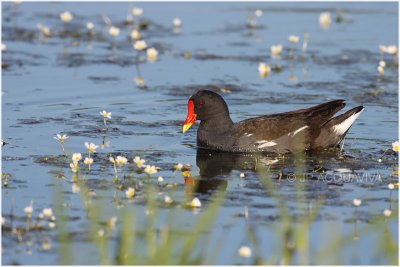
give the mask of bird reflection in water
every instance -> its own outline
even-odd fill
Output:
[[[184,179],[186,187],[186,193],[190,196],[196,193],[205,194],[210,194],[217,190],[226,191],[229,180],[232,179],[231,172],[235,170],[242,172],[256,172],[259,170],[268,170],[272,178],[277,181],[281,179],[283,180],[293,176],[300,163],[304,168],[304,173],[307,180],[319,180],[322,174],[329,173],[333,174],[339,172],[344,168],[348,168],[350,172],[353,170],[363,168],[358,161],[350,157],[345,156],[337,149],[326,150],[318,152],[308,153],[304,153],[300,156],[298,155],[288,154],[281,156],[257,153],[237,153],[217,151],[200,148],[198,147],[196,157],[196,164],[200,170],[199,178],[191,175],[190,171],[183,172]],[[366,161],[365,164],[371,164]],[[329,184],[331,182],[325,181]]]

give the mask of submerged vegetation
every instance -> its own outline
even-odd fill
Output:
[[[136,86],[134,105],[122,103],[123,95],[109,107],[72,107],[67,111],[73,115],[60,114],[18,119],[18,124],[6,127],[19,131],[52,123],[50,130],[58,144],[48,134],[45,141],[34,139],[28,147],[37,145],[40,150],[30,150],[19,158],[6,150],[27,148],[16,145],[17,137],[4,147],[2,181],[3,206],[2,213],[2,248],[3,264],[30,263],[29,259],[19,259],[20,254],[39,255],[34,262],[41,264],[171,265],[224,264],[398,264],[398,141],[378,142],[374,139],[359,138],[364,144],[378,146],[367,152],[354,145],[358,140],[350,137],[346,147],[320,153],[301,153],[289,155],[230,154],[193,148],[194,136],[184,139],[177,132],[182,122],[160,119],[178,112],[168,103],[183,102],[194,91],[202,87],[237,97],[230,99],[240,105],[267,103],[300,103],[318,99],[320,92],[308,94],[297,93],[307,87],[314,91],[331,84],[302,80],[296,73],[296,65],[316,64],[317,68],[339,66],[339,73],[343,64],[373,65],[363,81],[351,73],[352,86],[363,87],[362,92],[352,93],[355,101],[393,104],[393,93],[384,88],[397,83],[398,57],[397,45],[379,44],[375,52],[351,51],[341,56],[328,56],[311,48],[312,38],[308,32],[287,32],[258,54],[216,54],[203,50],[170,49],[170,43],[159,40],[189,35],[184,19],[171,14],[170,25],[159,24],[148,18],[145,8],[130,6],[127,17],[113,20],[105,14],[86,18],[69,11],[36,16],[36,29],[6,24],[3,33],[3,76],[13,76],[15,69],[40,64],[43,55],[17,53],[11,49],[16,42],[37,42],[48,47],[62,45],[63,51],[57,62],[62,67],[78,67],[102,65],[134,67],[133,81]],[[251,68],[256,80],[267,83],[279,79],[281,72],[289,75],[287,88],[294,89],[294,94],[264,97],[260,94],[225,81],[206,85],[168,86],[152,86],[153,77],[146,65],[156,66],[169,57],[175,60],[194,61],[204,65],[213,60],[242,63]],[[271,10],[256,8],[237,25],[230,25],[210,35],[240,33],[240,42],[229,41],[233,47],[247,47],[249,39],[259,42],[257,32],[266,28],[261,19]],[[317,10],[314,21],[325,32],[334,26],[351,25],[353,18],[342,10]],[[48,173],[52,176],[39,191],[31,195],[21,179],[31,179]],[[131,147],[125,136],[141,141],[149,136],[164,140],[161,148],[154,144],[143,150],[144,145]],[[120,82],[120,78],[107,73],[101,75],[90,73],[88,79],[96,84]],[[20,1],[4,7],[6,23],[18,17]],[[170,98],[147,101],[152,95],[140,98],[137,94],[162,90]],[[57,110],[72,104],[51,101],[39,107]],[[107,54],[91,54],[93,44],[98,44]],[[5,116],[21,108],[6,104]],[[146,121],[147,112],[154,112],[157,122]],[[25,168],[27,178],[21,178],[12,173]],[[14,198],[13,191],[24,190],[25,198]],[[139,117],[136,121],[126,120],[122,112]],[[87,44],[88,53],[73,49]],[[183,143],[188,150],[179,150],[178,143]],[[91,95],[84,95],[92,106]],[[44,168],[44,172],[34,172],[35,168]],[[307,68],[302,68],[304,77],[308,75]],[[99,101],[108,102],[109,94]],[[165,105],[158,110],[154,103]]]

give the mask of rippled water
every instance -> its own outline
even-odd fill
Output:
[[[17,9],[13,3],[2,3],[2,41],[8,47],[2,54],[2,137],[8,143],[2,150],[2,172],[10,175],[8,187],[2,187],[2,214],[6,221],[2,236],[3,264],[57,264],[60,258],[55,230],[46,232],[52,243],[50,251],[40,248],[43,238],[39,233],[30,246],[9,231],[10,221],[16,226],[25,225],[23,208],[34,200],[34,217],[45,207],[54,207],[56,188],[61,187],[71,218],[70,231],[75,252],[82,252],[73,259],[74,264],[97,264],[98,255],[83,237],[88,223],[85,208],[79,195],[71,193],[71,171],[63,159],[61,148],[53,136],[61,132],[70,136],[65,145],[68,152],[85,152],[84,142],[102,143],[109,141],[110,147],[98,150],[91,174],[87,177],[89,187],[105,200],[104,212],[111,216],[118,213],[112,200],[115,192],[125,201],[123,191],[116,191],[112,183],[113,169],[108,160],[109,153],[126,155],[130,160],[138,154],[161,168],[160,175],[170,177],[175,164],[180,162],[192,165],[192,173],[200,184],[196,192],[190,192],[206,205],[213,191],[221,185],[228,194],[210,235],[214,244],[224,235],[222,248],[213,264],[251,263],[236,256],[237,249],[250,241],[245,229],[251,226],[256,228],[263,255],[279,264],[281,241],[275,229],[281,224],[276,201],[265,190],[256,171],[256,161],[266,163],[271,158],[200,151],[196,149],[196,125],[186,134],[181,133],[188,97],[199,89],[210,89],[222,94],[229,106],[233,121],[266,114],[307,107],[335,98],[347,99],[347,109],[363,104],[366,109],[350,130],[344,144],[345,158],[339,158],[337,154],[309,155],[304,159],[307,176],[304,191],[299,192],[291,176],[295,169],[295,159],[289,156],[269,167],[275,185],[279,188],[295,219],[323,198],[324,203],[310,231],[310,263],[389,264],[389,258],[379,253],[378,236],[371,232],[364,233],[336,253],[318,260],[318,249],[329,243],[336,236],[357,236],[357,227],[368,226],[370,219],[388,209],[398,210],[398,191],[389,192],[387,185],[399,181],[396,174],[398,154],[391,151],[391,143],[398,139],[398,63],[389,54],[382,57],[387,63],[383,77],[377,71],[380,44],[398,44],[397,3],[139,3],[144,10],[142,18],[148,25],[142,34],[147,43],[159,51],[159,58],[154,64],[137,57],[129,37],[129,26],[123,24],[132,3],[22,3]],[[187,193],[183,176],[179,172],[172,179],[177,185],[173,198],[184,203]],[[187,209],[178,211],[181,228],[188,231],[198,215]],[[334,18],[341,17],[326,30],[320,27],[317,16],[323,11],[330,11]],[[121,29],[121,34],[112,41],[102,18],[104,13]],[[306,52],[302,52],[302,44],[289,44],[287,37],[295,33],[303,39],[304,32],[310,34]],[[273,72],[267,78],[260,78],[257,70],[259,61],[272,65]],[[279,43],[284,45],[282,59],[270,58],[269,46]],[[67,9],[76,16],[70,25],[64,26],[57,15]],[[113,112],[108,131],[104,131],[103,122],[98,112],[104,109]],[[248,26],[247,19],[257,9],[264,11],[255,28]],[[49,26],[56,36],[43,38],[36,27],[38,23]],[[139,61],[146,88],[138,87],[133,80],[138,74],[135,64]],[[394,239],[398,243],[398,221],[393,218],[388,224]],[[89,20],[95,24],[96,36],[90,37],[84,27]],[[357,222],[352,204],[354,198],[362,199]],[[182,18],[182,26],[179,32],[173,31],[172,20],[176,17]],[[137,207],[144,215],[145,208],[139,191]],[[297,203],[296,194],[305,195],[306,203]],[[322,179],[317,170],[326,169]],[[387,148],[382,163],[377,162]],[[62,172],[67,179],[56,178]],[[190,53],[190,59],[184,58],[184,53]],[[248,219],[243,215],[248,210]],[[126,206],[136,205],[126,202]]]

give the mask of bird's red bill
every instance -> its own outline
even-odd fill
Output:
[[[184,133],[189,130],[190,127],[195,123],[197,116],[194,112],[194,104],[193,100],[189,100],[188,105],[188,113],[185,122],[183,126],[183,133]]]

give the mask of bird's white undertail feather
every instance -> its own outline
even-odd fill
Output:
[[[349,129],[356,119],[357,119],[364,109],[362,109],[362,110],[352,115],[348,118],[339,124],[332,126],[332,129],[336,134],[341,135],[342,135]]]

